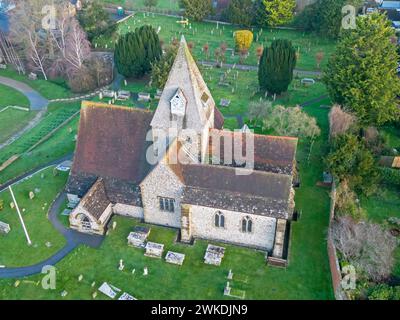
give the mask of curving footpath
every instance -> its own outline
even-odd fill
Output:
[[[86,245],[97,249],[101,244],[105,236],[92,235],[80,233],[74,230],[67,228],[59,221],[58,216],[60,209],[66,198],[66,193],[62,192],[56,199],[51,206],[49,211],[48,218],[56,230],[64,236],[67,242],[65,246],[49,258],[34,265],[23,267],[0,268],[0,278],[19,278],[41,273],[44,266],[49,265],[55,265],[70,253],[75,248],[80,245]]]
[[[0,76],[0,84],[10,87],[18,91],[27,97],[30,103],[30,109],[33,111],[38,111],[46,109],[49,103],[49,101],[41,95],[26,84],[22,82],[11,79],[6,77]]]

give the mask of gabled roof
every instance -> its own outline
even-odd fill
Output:
[[[225,130],[219,130],[211,129],[209,143],[209,155],[215,161],[219,159],[219,164],[236,167],[234,163],[230,164],[225,163],[230,157],[230,155],[234,155],[234,144],[239,150],[241,142],[242,155],[246,155],[246,134],[250,134],[254,139],[254,166],[255,170],[292,175],[295,169],[295,161],[298,139],[289,137],[280,137],[237,132]],[[227,151],[227,157],[225,154]]]
[[[182,36],[180,46],[178,50],[177,55],[165,86],[151,124],[152,128],[168,129],[170,126],[171,113],[170,104],[171,99],[179,88],[182,91],[187,101],[186,113],[184,121],[186,128],[190,128],[200,132],[207,120],[207,109],[214,109],[215,103],[209,90],[191,54],[184,37]],[[205,94],[209,97],[208,108],[205,108],[201,98]]]
[[[83,174],[86,176],[93,176],[117,179],[128,181],[138,185],[147,173],[147,162],[145,157],[147,148],[146,137],[152,116],[151,112],[133,108],[120,107],[88,102],[84,102],[82,106],[81,113],[76,150],[72,170],[72,175]]]
[[[104,184],[102,179],[98,179],[82,199],[80,205],[88,211],[95,219],[99,220],[101,216],[110,204],[105,188]]]

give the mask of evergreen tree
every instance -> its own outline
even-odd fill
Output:
[[[255,0],[253,6],[253,24],[259,27],[268,27],[268,14],[266,10],[266,8],[264,4],[264,0]]]
[[[114,55],[115,57],[115,62],[119,73],[127,77],[141,77],[150,71],[153,63],[159,60],[162,55],[162,50],[158,36],[154,29],[150,26],[143,26],[136,29],[135,32],[130,32],[119,38],[118,42],[117,42]]]
[[[291,21],[293,17],[296,5],[296,0],[263,0],[263,4],[265,8],[268,17],[267,20],[267,24],[270,26],[276,26],[281,25],[287,23]]]
[[[259,70],[258,75],[260,88],[274,94],[280,94],[287,91],[288,87],[292,81],[293,77],[293,73],[296,63],[296,52],[290,41],[285,39],[279,39],[272,42],[271,47],[265,49],[260,60]]]
[[[339,43],[335,52],[329,61],[324,80],[333,101],[351,110],[358,118],[362,125],[380,125],[393,120],[399,119],[398,96],[400,89],[400,82],[396,71],[399,59],[396,49],[395,32],[385,15],[377,13],[371,15],[358,17],[356,21],[357,27],[353,30],[344,30]]]
[[[180,7],[182,7],[185,11],[185,16],[189,18],[190,19],[197,21],[201,21],[208,15],[212,12],[212,4],[211,0],[180,0]]]
[[[236,24],[246,26],[250,26],[253,18],[251,13],[253,9],[253,1],[251,0],[232,0],[229,6],[226,10],[226,14],[228,21],[234,24]]]

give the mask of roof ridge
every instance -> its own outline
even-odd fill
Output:
[[[260,137],[273,139],[278,140],[294,140],[298,141],[300,139],[297,137],[283,136],[269,135],[253,133],[254,132],[250,133],[257,137]],[[245,132],[241,132],[237,131],[237,132],[229,130],[223,129],[222,130],[220,129],[210,128],[210,132],[211,131],[226,133],[230,133],[239,135],[240,134],[246,134]],[[240,130],[239,128],[238,130]]]
[[[124,110],[132,112],[152,113],[152,111],[147,109],[142,109],[137,107],[133,107],[123,106],[113,104],[109,104],[101,102],[95,102],[84,100],[86,101],[82,101],[81,108],[82,106],[81,110],[89,108],[95,108],[97,107],[112,110],[118,109],[120,110]]]

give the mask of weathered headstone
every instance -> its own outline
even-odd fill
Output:
[[[29,194],[29,198],[30,200],[34,199],[35,195],[33,191],[30,191]]]
[[[120,259],[119,264],[118,270],[119,269],[121,271],[123,271],[125,266],[124,267],[123,260],[124,259]]]
[[[144,267],[143,274],[143,276],[147,276],[148,274],[148,268],[146,267]]]

